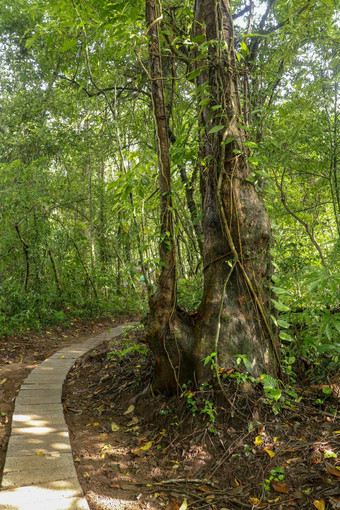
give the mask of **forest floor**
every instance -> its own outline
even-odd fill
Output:
[[[281,404],[276,415],[272,409],[273,403],[266,398],[261,384],[244,384],[242,392],[237,382],[237,373],[229,373],[224,382],[224,391],[206,384],[197,389],[182,388],[177,396],[169,398],[153,394],[151,385],[152,361],[141,341],[142,332],[136,329],[126,335],[103,345],[80,358],[71,370],[64,386],[63,402],[77,473],[91,510],[134,510],[151,509],[182,510],[191,509],[228,510],[244,508],[260,508],[284,510],[311,509],[340,509],[340,417],[333,414],[339,407],[340,387],[335,376],[332,386],[311,386],[309,382],[294,386],[294,396]],[[0,440],[1,444],[0,470],[4,462],[4,446],[8,440],[13,401],[21,382],[37,363],[65,345],[122,322],[122,320],[81,323],[66,330],[56,328],[48,332],[9,340],[0,346]]]

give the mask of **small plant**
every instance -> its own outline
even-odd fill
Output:
[[[165,409],[160,409],[159,411],[159,415],[164,416],[169,414],[170,410],[168,406],[167,405]]]
[[[270,471],[270,476],[267,478],[265,480],[261,485],[265,491],[270,491],[270,486],[273,481],[281,481],[283,480],[285,475],[285,471],[284,469],[280,467],[276,467]]]
[[[186,402],[193,416],[196,416],[198,412],[208,417],[208,423],[210,432],[217,432],[209,427],[215,422],[216,416],[216,411],[213,402],[205,398],[204,398],[202,402],[199,400],[197,392],[193,392],[186,383],[182,385],[183,392],[181,396],[186,398]],[[207,389],[211,390],[213,388],[209,383],[205,382],[200,385],[200,391],[207,391]]]
[[[206,366],[210,364],[210,368],[211,370],[215,370],[216,368],[216,359],[217,353],[215,352],[210,353],[207,357],[201,359],[203,360],[204,366]]]
[[[282,390],[278,386],[278,381],[271,376],[266,374],[262,374],[260,378],[263,383],[265,395],[272,407],[274,414],[278,414],[281,405],[277,402],[282,398]]]

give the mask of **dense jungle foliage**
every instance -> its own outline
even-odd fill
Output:
[[[147,30],[144,15],[145,2],[136,1],[0,0],[1,105],[0,112],[0,336],[71,322],[74,318],[148,311],[148,297],[155,291],[162,264],[158,245],[167,241],[176,252],[178,307],[193,316],[198,313],[203,291],[203,246],[199,172],[201,131],[198,114],[207,105],[197,82],[201,69],[193,64],[195,56],[209,50],[204,35],[193,36],[194,2],[165,0],[157,4],[162,14],[159,29],[171,158],[173,237],[160,231],[157,143],[151,95]],[[234,0],[231,5],[235,26],[236,65],[243,115],[238,121],[246,133],[250,179],[270,217],[275,243],[271,249],[274,272],[272,279],[273,318],[281,343],[283,369],[294,378],[294,364],[302,360],[335,367],[340,361],[340,239],[339,101],[340,43],[338,1]]]

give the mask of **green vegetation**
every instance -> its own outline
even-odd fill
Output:
[[[159,276],[165,268],[164,253],[172,252],[176,265],[176,307],[196,325],[206,301],[207,283],[204,279],[211,265],[226,255],[217,251],[207,263],[202,223],[207,216],[199,193],[210,161],[203,145],[209,137],[216,145],[230,119],[209,82],[202,80],[213,51],[228,51],[201,33],[194,34],[194,14],[191,2],[163,1],[159,27],[171,173],[171,201],[165,206],[174,223],[164,230],[159,212],[167,192],[159,193],[157,142],[152,103],[149,38],[144,17],[145,2],[65,1],[0,1],[0,63],[2,71],[0,90],[0,336],[67,323],[75,318],[149,311],[149,300],[158,287]],[[270,251],[274,267],[271,289],[256,279],[235,299],[241,308],[256,296],[269,296],[271,338],[280,338],[282,374],[294,384],[301,373],[300,363],[316,382],[326,370],[331,376],[339,369],[340,349],[340,238],[339,101],[338,85],[340,68],[338,11],[333,0],[308,3],[279,1],[270,3],[271,9],[262,1],[251,2],[241,17],[236,15],[245,5],[237,0],[232,4],[235,26],[236,69],[242,113],[235,121],[244,138],[242,149],[236,148],[234,136],[222,138],[223,154],[230,150],[235,161],[247,160],[250,172],[248,178],[269,214],[275,242]],[[248,261],[261,255],[248,252],[229,256],[229,266],[214,308],[232,293],[228,284],[237,285],[233,272],[243,256]],[[199,357],[214,370],[221,364],[218,357],[222,334],[215,333],[216,319],[209,327],[217,343]],[[228,358],[240,369],[237,383],[252,377],[252,361],[246,351]],[[268,378],[263,382],[266,397],[274,408],[285,398],[280,387]],[[214,422],[214,411],[208,399],[200,412],[207,415],[210,424]],[[193,412],[197,407],[191,393],[185,394]],[[221,310],[218,321],[226,325],[229,317]],[[210,107],[210,118],[202,119]]]

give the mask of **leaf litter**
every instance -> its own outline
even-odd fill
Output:
[[[193,389],[183,395],[169,398],[152,393],[152,358],[132,349],[126,356],[112,355],[125,348],[125,339],[101,347],[76,363],[65,386],[64,407],[80,411],[66,413],[67,422],[71,430],[72,448],[77,459],[76,468],[91,510],[105,510],[112,507],[126,509],[155,509],[177,510],[181,508],[214,510],[248,508],[308,509],[313,508],[339,508],[340,496],[339,480],[340,472],[339,418],[331,414],[326,406],[322,409],[314,404],[315,396],[307,390],[300,389],[304,397],[291,408],[283,408],[276,416],[263,398],[263,393],[259,387],[253,393],[243,394],[231,380],[224,386],[233,404],[233,410],[217,388]],[[201,412],[208,400],[213,403],[215,421],[211,423],[211,415]],[[338,401],[329,397],[329,408],[338,406]],[[85,427],[88,422],[99,423],[98,427]],[[193,415],[193,397],[196,408]],[[335,453],[330,459],[327,452]]]

